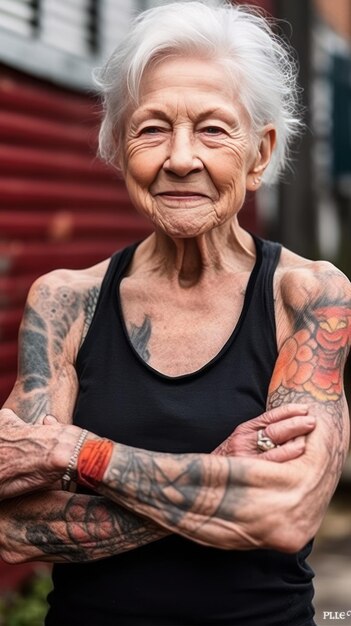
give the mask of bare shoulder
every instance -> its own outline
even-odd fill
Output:
[[[334,305],[351,305],[351,284],[348,278],[336,267],[328,261],[311,261],[283,248],[281,259],[277,274],[277,287],[284,305],[290,307],[297,311],[305,307]]]
[[[40,421],[46,415],[50,413],[60,421],[67,423],[71,421],[78,388],[78,383],[75,367],[76,356],[93,315],[101,285],[109,260],[86,270],[56,270],[37,279],[30,289],[25,307],[19,334],[18,350],[19,354],[17,378],[13,389],[5,405],[13,410],[25,421],[33,423]]]
[[[286,339],[299,329],[314,328],[319,325],[326,326],[326,332],[334,333],[337,329],[347,329],[351,327],[351,285],[349,279],[337,268],[328,261],[311,261],[283,248],[280,262],[276,272],[275,281],[275,300],[278,349],[282,346]]]
[[[73,361],[90,324],[95,309],[103,278],[106,272],[109,263],[108,259],[92,267],[81,270],[73,270],[63,269],[55,270],[38,278],[31,287],[28,296],[22,324],[33,328],[51,330],[52,336],[56,338],[56,342],[62,344],[69,338],[70,340],[67,344],[68,351]]]
[[[47,288],[53,290],[62,288],[64,286],[78,294],[83,294],[91,288],[95,287],[99,288],[101,284],[109,262],[109,258],[89,268],[79,270],[63,269],[57,269],[39,277],[33,284],[29,293],[30,296],[38,292],[41,293]]]

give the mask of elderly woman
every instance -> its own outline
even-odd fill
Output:
[[[21,329],[19,373],[16,385],[1,414],[3,428],[0,443],[1,555],[11,563],[34,559],[56,561],[47,626],[197,626],[312,626],[313,620],[311,570],[305,560],[338,480],[348,445],[347,409],[342,389],[342,371],[350,343],[351,291],[347,279],[327,262],[311,262],[278,245],[250,234],[239,225],[238,215],[247,193],[276,178],[286,161],[288,145],[300,126],[296,110],[295,68],[289,53],[260,15],[240,6],[211,7],[198,2],[173,3],[145,12],[136,19],[127,38],[99,75],[105,100],[105,115],[100,136],[100,154],[120,168],[135,208],[152,222],[154,234],[94,267],[81,271],[59,270],[39,279],[30,291]],[[72,479],[78,485],[76,494],[67,490]]]

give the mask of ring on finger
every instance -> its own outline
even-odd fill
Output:
[[[276,445],[269,436],[265,435],[264,431],[265,430],[261,429],[258,431],[257,442],[257,447],[260,451],[265,452],[277,447]]]

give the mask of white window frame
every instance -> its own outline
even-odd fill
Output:
[[[47,79],[55,83],[80,90],[91,90],[95,88],[92,78],[92,69],[102,63],[106,55],[106,50],[103,45],[104,35],[99,19],[98,27],[99,37],[102,44],[98,53],[80,56],[65,51],[46,44],[34,35],[30,36],[21,35],[9,29],[0,26],[0,63],[40,78]],[[135,12],[150,7],[150,0],[129,0]],[[99,0],[99,7],[102,12],[107,4],[112,0]],[[124,0],[124,4],[127,4],[128,0]]]

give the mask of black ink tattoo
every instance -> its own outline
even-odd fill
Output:
[[[224,501],[225,491],[230,488],[229,481],[230,466],[227,459],[213,456],[210,462],[208,455],[155,453],[118,444],[118,452],[114,453],[103,484],[99,485],[99,492],[127,507],[133,502],[133,511],[149,516],[162,526],[196,540],[199,536],[199,531],[205,527],[211,531],[219,532],[215,516],[216,512],[222,505],[222,510],[226,509],[226,517],[234,516],[234,512],[228,510],[232,505],[232,500]]]
[[[32,394],[28,397],[21,397],[18,401],[18,415],[25,421],[29,423],[34,423],[41,417],[47,415],[50,411],[50,406],[49,399],[47,391],[43,391]]]
[[[45,312],[45,316],[53,331],[53,345],[55,354],[59,355],[62,351],[63,347],[63,343],[73,324],[78,317],[80,311],[81,301],[80,296],[72,289],[68,287],[60,287],[51,294],[48,288],[49,297],[45,300],[40,301],[38,308]]]
[[[149,316],[145,315],[143,323],[140,327],[132,323],[130,327],[129,335],[131,343],[141,358],[146,362],[148,362],[150,358],[150,352],[147,347],[151,336],[151,332],[152,328],[151,324],[151,320]]]
[[[81,344],[82,344],[86,336],[92,321],[96,308],[99,296],[100,291],[100,287],[95,286],[89,289],[84,298],[83,306],[84,310],[84,326],[81,340]]]
[[[45,322],[39,314],[31,307],[28,304],[25,309],[23,324],[20,333],[20,343],[22,347],[20,351],[19,364],[19,374],[23,381],[23,388],[25,392],[29,392],[37,388],[46,387],[47,383],[51,376],[48,353],[47,327]]]
[[[54,379],[55,372],[61,368],[60,358],[63,352],[65,340],[73,325],[82,311],[81,296],[71,288],[64,286],[54,289],[45,284],[41,284],[36,289],[34,300],[35,304],[31,306],[27,304],[24,313],[19,336],[19,379],[21,383],[21,392],[17,391],[17,404],[19,417],[28,422],[34,422],[50,412],[50,401],[49,388]]]
[[[45,494],[45,496],[29,496],[18,501],[15,511],[8,517],[9,521],[4,530],[19,554],[24,553],[44,560],[60,562],[86,562],[104,558],[132,550],[167,536],[168,531],[145,519],[99,496],[76,495],[59,493],[59,498]]]
[[[35,546],[45,555],[59,555],[62,561],[81,562],[86,560],[85,551],[75,544],[71,545],[66,545],[63,539],[59,538],[57,533],[52,531],[49,523],[39,523],[41,522],[27,528],[26,535],[26,539],[28,543]]]

